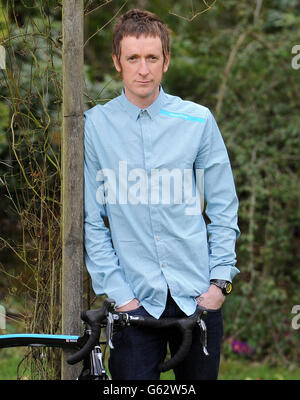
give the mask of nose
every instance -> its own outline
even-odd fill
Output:
[[[141,59],[139,67],[139,73],[140,75],[145,76],[149,73],[149,69],[147,63],[148,62],[144,59]]]

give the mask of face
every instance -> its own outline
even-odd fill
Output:
[[[114,54],[113,59],[115,67],[122,77],[126,96],[130,101],[139,107],[145,108],[154,102],[159,93],[159,87],[164,73],[167,71],[170,59],[170,55],[164,60],[161,40],[160,37],[146,37],[142,35],[138,38],[131,36],[127,36],[122,39],[120,44],[121,48],[120,63]]]

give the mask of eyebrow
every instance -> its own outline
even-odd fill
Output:
[[[125,54],[126,59],[127,58],[136,57],[140,57],[140,55],[135,53],[130,54],[129,52],[129,54]],[[148,57],[153,57],[153,56],[158,58],[159,57],[161,56],[158,54],[152,53],[150,53],[146,55],[146,59]]]

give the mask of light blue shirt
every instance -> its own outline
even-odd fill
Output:
[[[97,105],[85,112],[85,215],[84,219],[86,264],[92,280],[93,289],[97,295],[105,294],[115,300],[117,305],[135,298],[154,317],[159,318],[165,307],[168,289],[176,303],[189,316],[196,310],[196,297],[209,289],[211,279],[222,279],[231,281],[239,271],[236,267],[235,242],[240,233],[237,223],[238,202],[230,162],[222,137],[215,120],[208,108],[165,93],[161,86],[159,96],[146,110],[142,110],[129,101],[124,93],[103,105]],[[205,212],[210,221],[206,224],[202,213],[197,206],[197,198],[201,200],[204,195],[206,207]],[[110,229],[104,223],[103,217],[108,217]]]

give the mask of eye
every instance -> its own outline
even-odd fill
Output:
[[[130,56],[129,58],[128,56],[128,61],[130,61],[131,62],[136,60],[136,56]]]

